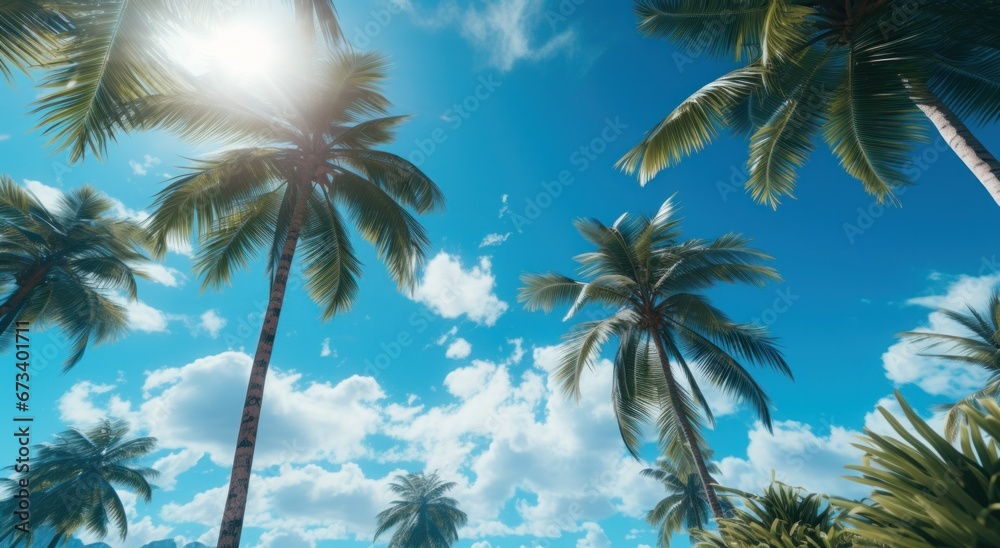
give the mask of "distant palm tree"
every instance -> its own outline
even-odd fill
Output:
[[[390,489],[401,498],[393,502],[391,506],[377,515],[378,525],[374,540],[389,530],[396,528],[389,542],[389,548],[446,548],[458,541],[458,529],[467,523],[467,515],[459,509],[457,501],[443,495],[457,485],[453,482],[443,482],[436,472],[429,474],[419,473],[396,476],[395,483],[390,484]]]
[[[668,457],[662,457],[656,461],[656,468],[646,468],[639,473],[643,476],[654,479],[662,484],[668,493],[646,516],[647,523],[658,528],[657,546],[661,548],[669,548],[672,535],[680,531],[704,527],[714,515],[705,494],[706,492],[696,468],[692,466],[690,458],[679,458],[675,460]],[[734,507],[727,498],[720,497],[719,501],[724,513],[728,515]],[[716,474],[720,471],[714,463],[707,463],[707,469],[712,474]],[[707,459],[711,459],[711,450],[703,449],[703,456]]]
[[[82,159],[88,151],[100,158],[117,133],[141,127],[142,113],[127,108],[133,101],[150,93],[179,91],[182,72],[168,50],[179,29],[204,33],[249,10],[290,3],[304,35],[318,31],[332,44],[340,44],[343,38],[333,0],[231,0],[203,1],[177,0],[20,0],[0,2],[0,71],[9,76],[9,65],[22,69],[41,66],[47,72],[39,84],[45,92],[36,104],[35,113],[41,113],[41,126],[60,150],[68,149],[71,163]]]
[[[968,314],[947,309],[938,309],[939,313],[959,324],[971,332],[971,337],[956,335],[919,331],[901,333],[899,336],[915,342],[927,342],[926,350],[944,346],[949,348],[944,354],[930,353],[921,355],[956,362],[984,372],[988,377],[983,388],[967,396],[958,402],[944,405],[947,410],[945,429],[947,438],[952,441],[956,440],[960,427],[965,421],[962,404],[978,406],[978,401],[985,398],[996,399],[1000,398],[1000,292],[995,291],[990,299],[985,311],[980,312],[967,303]]]
[[[715,517],[724,515],[700,448],[706,445],[700,434],[699,406],[709,422],[714,419],[693,370],[732,397],[749,402],[767,429],[771,427],[768,395],[739,361],[761,363],[791,377],[790,369],[764,328],[754,325],[735,323],[698,292],[722,283],[746,283],[760,286],[779,277],[774,269],[759,264],[771,257],[747,246],[748,239],[733,233],[709,242],[696,239],[680,242],[680,225],[672,199],[665,202],[654,217],[624,214],[610,227],[595,219],[579,219],[575,227],[597,249],[577,256],[584,282],[556,273],[525,275],[519,299],[528,309],[550,311],[560,303],[572,303],[566,321],[588,304],[599,304],[611,309],[603,319],[583,322],[573,327],[561,348],[561,361],[554,374],[566,392],[579,398],[581,375],[600,355],[602,346],[614,337],[618,347],[614,362],[612,400],[623,441],[633,456],[638,459],[643,423],[655,423],[659,429],[660,443],[666,454],[675,455],[678,444],[690,452]]]
[[[124,488],[135,493],[148,503],[152,497],[152,487],[148,482],[159,474],[156,470],[135,466],[136,461],[155,451],[156,439],[151,437],[127,438],[129,427],[127,421],[106,419],[86,431],[71,428],[56,436],[56,442],[41,445],[32,456],[29,472],[2,481],[11,496],[18,491],[18,479],[27,479],[31,488],[31,528],[52,527],[56,533],[49,546],[54,547],[83,530],[102,538],[108,535],[110,526],[114,528],[123,542],[128,533],[128,515],[116,488]],[[10,512],[4,512],[5,531],[0,532],[0,541],[9,537],[11,541],[30,543],[31,537],[15,529]],[[4,508],[15,506],[17,499],[11,498],[0,504]]]
[[[13,342],[15,321],[24,321],[39,325],[52,324],[62,329],[74,345],[64,365],[68,369],[80,361],[90,340],[100,343],[114,340],[127,330],[127,311],[108,294],[112,291],[122,291],[131,299],[136,299],[136,276],[145,277],[140,265],[147,261],[142,251],[148,240],[143,228],[135,222],[111,216],[114,203],[91,187],[85,186],[65,194],[55,208],[48,209],[31,193],[3,175],[0,179],[0,321],[0,341],[7,347]]]
[[[386,59],[375,53],[337,52],[325,57],[298,60],[294,72],[265,88],[236,93],[228,88],[195,89],[187,93],[147,97],[133,107],[146,112],[148,121],[194,139],[224,139],[241,145],[197,164],[189,174],[179,177],[158,195],[150,224],[156,254],[162,256],[171,240],[190,240],[196,225],[201,244],[194,266],[208,288],[228,284],[233,272],[246,267],[262,248],[268,250],[269,299],[253,363],[240,428],[219,546],[234,548],[239,545],[265,382],[292,264],[300,242],[307,291],[322,307],[324,320],[350,308],[357,296],[361,265],[352,246],[345,211],[363,238],[371,242],[401,288],[411,287],[429,242],[424,229],[409,210],[422,214],[444,206],[442,192],[418,167],[398,156],[377,149],[393,139],[396,128],[407,116],[386,116],[390,104],[381,91],[386,69]]]
[[[848,173],[863,182],[865,189],[880,200],[891,197],[894,190],[913,181],[922,171],[914,161],[913,144],[925,141],[928,120],[1000,205],[1000,163],[970,131],[964,120],[990,125],[1000,119],[1000,3],[993,0],[928,1],[915,4],[908,0],[636,0],[640,33],[670,39],[679,47],[673,58],[680,68],[702,55],[746,61],[745,65],[704,86],[680,104],[656,126],[618,164],[630,173],[637,172],[643,185],[663,169],[708,145],[724,126],[750,139],[747,188],[755,200],[777,207],[781,197],[793,195],[797,169],[803,166],[821,134]]]

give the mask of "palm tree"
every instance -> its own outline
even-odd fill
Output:
[[[668,494],[646,515],[646,520],[650,525],[659,527],[657,546],[661,548],[669,548],[671,538],[676,532],[704,527],[712,517],[712,511],[706,498],[704,487],[696,468],[692,465],[690,457],[683,458],[687,455],[682,455],[677,459],[662,457],[657,460],[655,468],[646,468],[639,473],[644,476],[662,483]],[[726,516],[734,508],[727,498],[720,497],[719,501]],[[716,475],[719,471],[715,463],[707,463],[708,472]],[[711,449],[702,449],[703,457],[711,460]]]
[[[948,439],[954,441],[957,437],[960,426],[965,422],[962,404],[977,406],[979,400],[986,398],[997,399],[1000,395],[1000,291],[995,291],[990,299],[986,311],[980,312],[967,303],[968,314],[953,310],[945,309],[937,310],[941,314],[971,331],[972,337],[920,331],[901,333],[899,336],[915,342],[927,342],[926,351],[943,345],[949,348],[944,354],[934,353],[921,355],[951,361],[984,371],[988,376],[984,387],[955,403],[947,404],[942,407],[947,410],[945,431]]]
[[[597,249],[575,257],[586,282],[555,273],[523,276],[519,299],[528,309],[549,311],[560,303],[572,303],[566,321],[588,304],[601,304],[609,309],[604,318],[574,325],[561,348],[561,360],[555,374],[566,393],[579,398],[581,374],[599,357],[602,345],[615,337],[618,347],[614,362],[612,402],[623,440],[630,453],[638,460],[643,423],[656,422],[663,453],[675,455],[676,444],[683,444],[691,454],[715,517],[724,515],[700,448],[705,445],[700,433],[702,419],[698,406],[710,422],[714,419],[694,371],[733,398],[749,402],[764,425],[770,430],[769,397],[740,362],[741,358],[792,375],[774,342],[761,327],[733,322],[704,296],[696,293],[722,283],[746,283],[760,286],[779,277],[774,269],[760,264],[771,257],[747,246],[748,239],[732,233],[709,242],[696,239],[678,242],[681,232],[673,201],[669,198],[654,217],[624,214],[610,227],[593,218],[576,220],[576,229]]]
[[[122,291],[131,299],[136,299],[136,276],[146,277],[137,265],[147,261],[142,251],[148,240],[143,228],[133,221],[114,217],[111,213],[115,204],[91,187],[85,186],[63,195],[57,206],[50,210],[40,203],[36,196],[3,175],[0,179],[0,309],[0,339],[6,347],[14,340],[14,321],[56,325],[62,329],[73,344],[71,353],[64,364],[67,370],[80,361],[90,340],[100,343],[114,340],[127,330],[127,313],[123,306],[113,299],[109,292]]]
[[[733,546],[747,546],[781,548],[801,547],[820,548],[851,548],[857,546],[879,546],[863,541],[842,523],[843,511],[832,504],[827,496],[810,493],[774,481],[761,495],[728,489],[742,500],[742,508],[734,509],[731,515],[718,521],[719,535],[703,530],[694,530],[693,535],[697,541],[693,545],[699,548],[727,548]]]
[[[196,223],[201,244],[194,266],[208,288],[227,284],[233,271],[246,267],[261,248],[268,249],[269,299],[251,373],[240,428],[219,546],[236,547],[240,539],[265,381],[293,260],[301,241],[307,290],[322,307],[324,320],[350,308],[356,297],[361,266],[350,240],[344,209],[363,238],[371,242],[401,288],[413,286],[415,268],[423,259],[428,242],[425,231],[408,209],[423,214],[444,205],[441,190],[422,172],[407,160],[375,148],[391,141],[396,127],[407,117],[386,115],[390,104],[380,90],[387,64],[382,56],[373,53],[340,52],[297,65],[298,77],[280,78],[272,87],[236,95],[228,89],[195,90],[184,94],[149,97],[135,107],[146,111],[150,119],[189,138],[220,138],[255,144],[222,151],[214,158],[198,163],[189,174],[179,177],[158,195],[150,226],[154,239],[154,252],[162,256],[169,240],[191,238]]]
[[[964,118],[982,124],[997,122],[1000,112],[1000,6],[992,0],[931,1],[918,4],[900,0],[636,0],[640,31],[648,36],[667,37],[680,47],[674,57],[680,67],[702,54],[747,62],[692,94],[649,132],[617,165],[646,183],[663,169],[709,144],[724,126],[750,139],[747,188],[756,200],[776,207],[783,195],[792,196],[798,168],[804,165],[820,133],[849,174],[862,181],[866,190],[881,200],[891,197],[894,189],[909,184],[920,171],[913,163],[913,145],[924,140],[927,119],[1000,204],[1000,164],[963,122]]]
[[[389,548],[446,548],[458,541],[458,529],[467,523],[467,515],[459,509],[457,501],[444,495],[457,485],[453,482],[443,482],[436,472],[429,474],[419,473],[396,476],[395,483],[390,483],[390,489],[402,499],[393,501],[391,507],[379,513],[377,517],[378,526],[373,540],[377,540],[381,535],[391,529],[396,528],[389,542]]]
[[[184,72],[170,56],[170,43],[180,29],[203,33],[245,10],[282,4],[291,5],[305,35],[319,31],[330,44],[340,44],[343,39],[333,0],[232,0],[220,1],[158,0],[20,0],[0,3],[0,72],[9,73],[8,64],[21,69],[42,66],[46,72],[39,85],[45,92],[36,104],[34,112],[41,115],[40,125],[59,150],[68,149],[70,162],[81,160],[88,150],[99,159],[118,132],[134,130],[142,125],[142,113],[128,110],[128,104],[151,93],[177,91]]]
[[[148,482],[159,474],[156,470],[135,466],[136,461],[155,451],[156,439],[151,437],[127,438],[129,427],[127,421],[106,419],[86,431],[71,428],[57,435],[55,443],[42,444],[31,458],[30,471],[2,480],[11,496],[18,491],[18,482],[22,479],[28,480],[31,490],[32,529],[51,526],[56,533],[49,546],[53,548],[82,529],[103,538],[109,533],[109,526],[116,530],[120,539],[125,541],[128,530],[127,513],[116,488],[124,488],[134,492],[148,503],[152,499],[152,487]],[[0,540],[12,535],[13,545],[23,540],[30,545],[31,537],[14,528],[10,512],[4,512],[4,529]],[[17,498],[10,498],[0,505],[6,508],[16,507]]]

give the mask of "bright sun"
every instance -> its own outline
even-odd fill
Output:
[[[208,34],[183,34],[171,47],[175,59],[194,74],[218,73],[231,80],[241,83],[257,83],[275,73],[282,59],[281,45],[263,22],[251,21],[229,23]]]

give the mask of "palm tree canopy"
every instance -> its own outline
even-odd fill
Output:
[[[898,336],[919,343],[926,343],[925,352],[920,355],[955,362],[976,369],[982,370],[987,376],[985,384],[982,388],[964,398],[960,403],[976,406],[979,399],[990,398],[995,400],[1000,397],[1000,291],[995,291],[989,301],[985,311],[981,312],[967,304],[967,313],[948,309],[941,309],[937,312],[970,331],[971,336],[966,336],[920,331],[902,333]],[[954,403],[942,406],[949,411],[946,416],[946,435],[951,440],[955,440],[958,434],[958,430],[964,421],[963,406]],[[941,353],[929,351],[940,347],[945,348]]]
[[[89,342],[101,343],[115,340],[127,330],[127,315],[123,306],[113,298],[114,292],[123,292],[128,299],[136,299],[136,277],[146,277],[140,266],[148,261],[142,251],[149,241],[143,228],[135,222],[113,216],[114,203],[88,185],[63,195],[55,208],[48,209],[30,192],[3,175],[0,179],[0,294],[4,302],[10,303],[22,291],[29,291],[17,306],[0,315],[8,327],[15,321],[27,321],[37,324],[36,329],[51,325],[60,328],[72,342],[72,350],[65,363],[67,370],[80,360]],[[0,345],[10,345],[14,331],[7,328],[0,336]]]
[[[332,44],[339,44],[343,39],[333,0],[237,0],[213,2],[202,0],[108,0],[97,3],[90,0],[39,1],[35,2],[5,2],[0,13],[0,58],[35,62],[48,58],[44,66],[46,74],[39,84],[46,92],[37,103],[35,112],[41,115],[40,125],[58,150],[68,150],[70,162],[82,159],[88,151],[99,159],[117,133],[141,128],[141,113],[126,108],[133,101],[149,94],[178,91],[177,83],[183,79],[184,71],[170,55],[170,43],[180,29],[202,33],[247,10],[285,4],[292,8],[306,35],[317,31]],[[38,26],[44,31],[50,25],[57,38],[45,40],[49,34],[28,31]]]
[[[638,458],[643,424],[656,423],[663,449],[680,442],[678,418],[672,411],[656,346],[650,344],[649,332],[654,329],[661,338],[676,377],[686,379],[688,388],[680,387],[680,403],[691,423],[701,423],[698,407],[709,421],[714,419],[694,372],[737,400],[749,402],[760,419],[770,428],[770,399],[740,361],[764,365],[791,377],[790,371],[773,339],[758,325],[736,323],[699,292],[722,283],[745,283],[759,286],[780,278],[775,270],[762,264],[771,257],[748,246],[748,238],[731,233],[711,241],[696,239],[681,241],[680,221],[673,200],[667,200],[654,217],[624,214],[610,227],[595,219],[579,219],[575,227],[596,250],[576,256],[584,282],[556,273],[524,275],[519,299],[530,310],[550,311],[559,304],[570,304],[567,321],[586,305],[601,305],[605,311],[595,313],[599,318],[574,325],[561,348],[561,361],[554,375],[567,394],[579,397],[581,374],[599,358],[603,345],[615,338],[618,346],[614,361],[612,400],[623,440],[631,453]]]
[[[911,183],[913,144],[925,141],[927,125],[917,104],[930,95],[943,98],[958,115],[989,124],[1000,118],[1000,5],[990,0],[928,1],[916,6],[906,0],[636,0],[640,33],[669,39],[679,47],[674,60],[682,64],[703,53],[714,57],[743,60],[748,63],[696,91],[658,124],[617,165],[647,182],[663,169],[704,148],[726,127],[750,139],[747,188],[756,200],[776,207],[783,196],[793,196],[797,169],[804,164],[821,135],[846,170],[880,200],[891,197],[894,189]]]
[[[661,483],[667,491],[667,495],[646,515],[646,522],[659,528],[657,546],[663,548],[669,548],[671,537],[679,531],[703,527],[713,516],[699,475],[688,454],[680,454],[678,458],[662,457],[657,460],[655,468],[646,468],[640,472],[641,476],[653,479]],[[733,504],[726,498],[720,498],[720,503],[727,514],[733,510]],[[707,463],[708,471],[712,474],[720,473],[715,463]],[[711,458],[712,453],[710,449],[703,447],[702,452],[707,460]]]
[[[379,513],[377,517],[378,525],[374,539],[395,528],[389,543],[390,548],[444,548],[458,541],[458,529],[467,523],[467,515],[459,509],[457,501],[444,495],[457,485],[453,482],[443,482],[436,472],[430,474],[420,473],[396,476],[395,482],[390,484],[390,490],[401,498],[392,502],[391,507]]]
[[[109,532],[109,526],[113,527],[122,541],[126,538],[128,526],[126,510],[115,488],[123,488],[133,492],[147,502],[151,501],[153,488],[148,481],[159,475],[156,470],[135,465],[137,461],[155,450],[156,439],[150,437],[128,438],[129,426],[126,421],[105,419],[88,430],[70,429],[56,436],[56,442],[41,445],[33,455],[30,471],[2,481],[9,492],[16,492],[18,479],[27,478],[32,488],[32,501],[33,528],[47,526],[55,528],[58,535],[65,537],[83,529],[103,539]]]
[[[146,126],[167,128],[193,140],[234,139],[244,144],[192,165],[190,173],[174,180],[158,195],[150,225],[157,255],[163,255],[169,241],[186,240],[196,233],[201,243],[194,265],[207,288],[227,284],[234,271],[247,267],[261,248],[269,249],[268,266],[272,274],[281,257],[293,208],[300,193],[307,193],[307,209],[301,233],[307,291],[323,307],[325,319],[351,306],[356,296],[361,266],[351,242],[346,216],[363,238],[371,242],[401,288],[413,284],[415,268],[423,259],[428,242],[424,229],[410,212],[425,213],[444,206],[441,190],[417,166],[396,155],[376,149],[393,139],[396,127],[407,117],[387,115],[390,104],[381,91],[387,63],[375,53],[337,52],[327,58],[302,59],[293,74],[283,75],[276,84],[238,94],[203,82],[203,87],[176,94],[154,95],[135,102],[130,108],[146,111]]]

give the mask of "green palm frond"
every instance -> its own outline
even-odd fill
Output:
[[[11,84],[14,69],[27,73],[29,69],[43,64],[49,61],[58,43],[58,36],[70,29],[70,24],[65,14],[52,8],[49,3],[26,0],[0,2],[0,71]]]
[[[638,30],[646,36],[665,37],[678,44],[681,54],[695,56],[704,51],[715,57],[732,57],[739,61],[743,56],[758,51],[762,40],[762,29],[767,20],[771,2],[766,0],[637,0],[635,9],[640,21]],[[712,40],[706,42],[706,35],[713,36]]]

